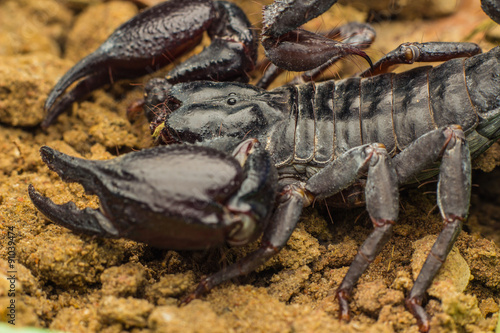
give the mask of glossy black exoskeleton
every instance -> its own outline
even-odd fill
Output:
[[[364,199],[374,230],[361,247],[337,292],[341,318],[349,319],[348,300],[357,281],[388,240],[398,216],[398,187],[430,176],[423,171],[436,162],[440,163],[437,195],[444,226],[406,300],[406,305],[417,319],[422,331],[429,331],[429,318],[422,305],[426,290],[449,253],[468,214],[471,184],[471,160],[500,138],[500,47],[483,54],[478,46],[470,43],[405,43],[373,65],[361,48],[367,47],[374,38],[374,31],[367,24],[350,24],[337,30],[341,43],[296,28],[327,9],[337,0],[277,1],[264,9],[262,42],[271,61],[282,68],[307,71],[302,80],[316,76],[326,66],[347,55],[358,55],[368,60],[370,68],[357,77],[336,81],[289,85],[269,91],[264,90],[280,70],[273,66],[256,86],[245,84],[256,57],[255,37],[243,12],[236,5],[221,1],[187,0],[182,2],[168,1],[143,12],[123,25],[96,51],[75,65],[55,86],[45,103],[49,114],[42,125],[47,126],[74,101],[114,78],[134,77],[151,71],[151,64],[162,65],[172,60],[163,54],[175,56],[192,47],[206,30],[213,43],[203,51],[169,72],[165,78],[151,80],[146,87],[145,109],[156,143],[180,144],[127,155],[108,162],[86,161],[69,157],[42,147],[43,160],[65,180],[79,182],[101,198],[102,211],[79,211],[70,204],[57,206],[30,187],[30,195],[36,207],[55,222],[74,230],[102,236],[126,237],[164,248],[197,249],[222,243],[245,244],[263,232],[260,248],[240,261],[204,279],[186,301],[198,297],[221,282],[252,271],[286,245],[304,207],[319,199],[329,198],[354,186],[364,186]],[[391,65],[418,61],[447,61],[436,67],[423,67],[399,74],[385,73]],[[500,10],[496,0],[482,0],[484,10],[496,21],[500,21]],[[78,79],[78,84],[68,93],[63,92]]]
[[[28,191],[34,204],[53,221],[78,232],[109,237],[123,237],[147,243],[157,247],[166,247],[179,250],[188,249],[204,249],[228,243],[234,245],[245,244],[257,238],[266,226],[273,209],[277,186],[277,173],[266,152],[256,140],[250,139],[243,142],[229,155],[212,148],[189,145],[160,146],[124,155],[115,159],[103,161],[92,161],[69,156],[48,147],[42,147],[40,151],[43,161],[66,182],[81,182],[87,192],[98,196],[100,200],[100,210],[88,209],[80,210],[71,202],[64,205],[57,205],[42,196],[31,186]]]

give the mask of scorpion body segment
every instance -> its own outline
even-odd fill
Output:
[[[160,129],[154,128],[155,135],[169,142],[192,142],[210,140],[215,135],[236,137],[253,136],[266,144],[277,167],[296,164],[305,164],[321,167],[355,147],[375,142],[382,143],[393,156],[406,148],[419,137],[433,130],[453,124],[460,124],[469,139],[473,156],[479,155],[497,139],[500,132],[491,130],[499,120],[500,106],[496,104],[496,96],[500,95],[500,86],[498,80],[500,73],[500,47],[489,52],[468,58],[453,59],[435,67],[420,67],[400,74],[388,73],[366,78],[349,78],[342,80],[282,87],[269,92],[250,85],[227,83],[200,82],[175,85],[164,98],[171,103],[155,123],[161,125]],[[150,104],[146,109],[162,113],[158,106]],[[156,94],[147,91],[147,96]]]
[[[30,187],[30,196],[36,207],[55,222],[73,230],[99,236],[126,237],[164,248],[196,249],[225,243],[242,246],[262,234],[260,247],[238,262],[202,280],[185,302],[201,296],[219,283],[252,271],[278,252],[287,242],[298,221],[303,208],[316,200],[326,199],[357,186],[362,189],[374,230],[361,246],[337,292],[341,318],[350,319],[348,300],[358,280],[389,239],[399,211],[399,186],[430,176],[426,169],[439,163],[437,200],[444,227],[406,299],[406,305],[416,318],[422,332],[429,330],[429,318],[422,305],[426,291],[451,249],[468,215],[471,187],[471,160],[500,138],[500,47],[480,55],[479,46],[469,43],[405,43],[373,65],[362,49],[373,40],[374,30],[362,24],[351,25],[339,35],[350,43],[341,43],[296,28],[334,4],[336,0],[278,1],[265,9],[265,23],[261,40],[272,63],[286,69],[309,70],[316,75],[326,66],[347,55],[358,55],[369,61],[370,68],[358,76],[342,80],[288,85],[269,91],[263,89],[275,76],[271,73],[256,86],[246,84],[248,71],[253,68],[256,52],[253,33],[242,11],[233,4],[203,0],[189,0],[184,2],[168,1],[145,11],[120,27],[100,49],[80,62],[62,78],[48,97],[46,126],[72,102],[84,96],[84,88],[94,89],[104,83],[109,69],[120,78],[138,75],[137,67],[127,74],[124,63],[144,58],[142,51],[124,50],[121,40],[130,29],[137,35],[131,46],[153,43],[152,63],[179,41],[180,48],[191,48],[204,29],[212,39],[211,46],[174,69],[164,79],[153,79],[147,84],[144,111],[151,124],[154,141],[168,146],[130,154],[110,162],[76,160],[45,147],[41,151],[43,160],[65,180],[81,182],[88,191],[99,194],[103,211],[78,210],[72,204],[56,205]],[[189,18],[197,28],[190,32],[183,22],[180,32],[174,27],[167,29],[167,50],[154,48],[165,41],[153,30],[151,35],[140,32],[148,28],[150,19],[163,28],[178,19],[178,13],[196,8],[205,14]],[[399,74],[385,73],[391,65],[419,61],[447,61],[436,67],[421,67]],[[485,11],[498,22],[498,6],[490,0],[482,0]],[[202,166],[184,169],[184,163],[192,163],[199,158]],[[63,95],[68,85],[82,78],[74,89]],[[208,79],[231,80],[237,82],[213,82]],[[171,191],[170,186],[187,189]]]

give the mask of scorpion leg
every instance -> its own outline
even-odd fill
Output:
[[[184,299],[181,303],[186,304],[197,298],[201,297],[214,287],[223,282],[238,276],[249,274],[281,250],[286,244],[299,220],[303,207],[310,204],[311,200],[310,196],[304,190],[302,184],[292,184],[285,187],[280,194],[277,208],[264,231],[259,249],[248,255],[241,260],[214,274],[207,277],[202,280],[194,291]]]
[[[406,301],[406,305],[416,318],[421,331],[429,331],[429,318],[422,306],[422,302],[426,291],[432,282],[439,269],[445,260],[461,230],[463,221],[467,218],[471,188],[471,163],[469,149],[462,130],[460,126],[451,126],[432,131],[418,139],[394,158],[394,162],[400,185],[410,181],[423,169],[441,158],[437,195],[438,205],[444,222],[444,226],[429,254]]]
[[[375,38],[375,30],[368,24],[355,22],[351,22],[332,30],[325,34],[327,38],[333,38],[341,41],[346,44],[363,49],[369,48]],[[294,85],[312,81],[332,65],[343,57],[341,56],[334,56],[326,62],[318,67],[303,73],[288,83]],[[282,73],[285,69],[280,68],[272,63],[270,63],[262,77],[256,85],[261,88],[265,89],[276,79],[278,75]]]
[[[333,37],[339,34],[340,38],[342,42],[359,48],[360,49],[367,49],[373,42],[376,35],[375,30],[370,25],[356,22],[351,22],[334,30],[327,37]],[[339,56],[335,56],[322,65],[314,69],[307,71],[296,77],[289,84],[300,84],[314,80],[332,65],[344,57]]]
[[[420,43],[415,42],[411,43],[404,43],[394,50],[387,54],[374,64],[372,68],[368,69],[360,74],[361,77],[368,77],[387,72],[390,66],[401,64],[412,64],[415,62],[434,62],[445,61],[456,58],[473,56],[482,52],[481,48],[476,44],[472,43],[448,42],[434,42]]]
[[[305,188],[318,198],[324,198],[332,195],[349,186],[357,180],[364,171],[368,169],[367,181],[365,189],[366,207],[373,224],[374,230],[361,246],[340,286],[337,291],[340,308],[339,317],[346,320],[350,318],[348,300],[357,281],[370,264],[376,257],[392,234],[392,228],[398,216],[399,205],[398,179],[390,157],[382,144],[370,144],[351,149],[308,180]]]
[[[267,57],[277,66],[284,69],[294,71],[304,71],[313,69],[323,64],[334,57],[344,57],[348,55],[357,55],[362,57],[372,66],[371,59],[359,48],[348,44],[335,41],[323,36],[304,30],[296,28],[323,13],[335,4],[338,0],[316,0],[306,1],[294,0],[290,1],[276,1],[264,8],[264,18],[262,34],[262,44],[265,49]]]
[[[174,83],[197,79],[239,80],[243,81],[248,80],[246,72],[252,70],[257,51],[254,34],[244,13],[236,5],[224,2],[214,2],[210,0],[187,0],[182,2],[176,1],[166,1],[142,12],[122,25],[95,51],[80,61],[61,78],[48,96],[45,105],[48,114],[44,124],[45,128],[71,103],[84,97],[87,93],[111,82],[114,75],[117,79],[133,78],[149,74],[170,63],[180,55],[195,47],[201,39],[204,31],[207,31],[212,40],[212,44],[200,53],[174,69],[166,76],[170,83]],[[72,84],[81,79],[87,83],[79,86],[65,96],[61,97]]]

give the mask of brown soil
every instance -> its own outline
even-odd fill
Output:
[[[47,145],[72,155],[95,159],[104,159],[151,145],[146,121],[127,122],[126,107],[142,95],[141,87],[146,79],[118,83],[113,87],[95,92],[85,101],[75,104],[71,114],[62,115],[46,132],[37,127],[44,115],[43,104],[48,93],[59,77],[79,59],[97,47],[115,27],[138,11],[136,4],[155,2],[151,0],[130,2],[108,1],[4,0],[0,5],[0,245],[0,321],[8,321],[9,290],[8,231],[15,233],[16,307],[16,326],[46,327],[67,332],[317,332],[418,332],[416,321],[404,306],[404,298],[412,286],[422,260],[441,228],[441,218],[436,208],[435,183],[402,191],[400,217],[392,238],[359,281],[350,303],[353,317],[349,323],[338,322],[338,306],[334,293],[360,245],[372,229],[364,209],[341,211],[311,208],[305,210],[302,219],[287,245],[278,255],[253,273],[218,286],[205,297],[182,307],[177,307],[178,300],[194,289],[200,278],[236,261],[258,245],[253,244],[240,248],[226,248],[203,252],[178,252],[154,249],[147,245],[126,240],[111,240],[78,235],[53,224],[34,209],[27,195],[27,186],[31,183],[41,192],[58,203],[73,201],[80,207],[97,206],[96,198],[86,195],[79,184],[65,184],[41,162],[38,151],[40,146]],[[498,143],[475,162],[474,185],[470,217],[452,252],[429,291],[426,309],[432,316],[432,332],[492,332],[498,320],[500,293],[500,227],[500,171],[500,147]],[[493,39],[496,33],[476,1],[464,0],[451,16],[422,20],[415,9],[401,11],[408,20],[383,21],[374,25],[379,37],[369,53],[375,60],[404,41],[463,41],[467,39],[478,42],[486,51],[495,45],[486,41],[484,30],[492,27],[487,37]],[[308,25],[310,30],[324,30],[352,19],[363,20],[367,15],[362,4],[356,9],[338,6]],[[334,77],[366,65],[356,59],[331,69]],[[251,20],[258,24],[261,4],[241,0]],[[391,1],[393,7],[404,2]]]

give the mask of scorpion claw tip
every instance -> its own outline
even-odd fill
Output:
[[[29,184],[28,189],[28,193],[31,200],[34,205],[45,215],[46,215],[50,216],[50,212],[54,211],[53,207],[57,207],[50,199],[44,196],[34,188],[33,184]]]
[[[43,130],[47,130],[48,127],[53,124],[54,121],[60,113],[58,112],[48,111],[46,114],[45,118],[42,121],[40,125]],[[46,108],[45,110],[50,110]]]
[[[42,146],[39,150],[40,155],[42,159],[42,161],[50,167],[53,163],[54,161],[60,153],[55,150],[54,149],[47,146]]]
[[[38,191],[36,191],[36,190],[32,184],[29,184],[28,189],[28,193],[31,199],[32,199],[38,195],[40,195]]]

